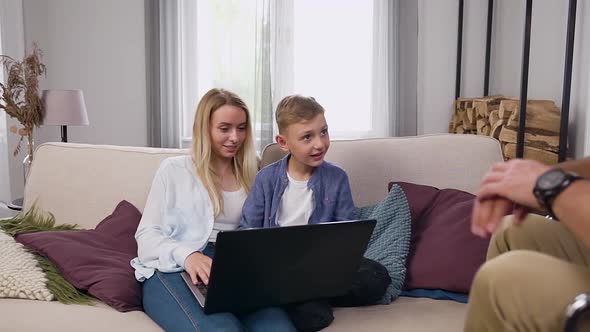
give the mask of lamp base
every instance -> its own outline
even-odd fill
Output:
[[[18,198],[9,203],[6,205],[9,209],[17,211],[21,211],[22,209],[23,204],[24,200],[23,198]]]

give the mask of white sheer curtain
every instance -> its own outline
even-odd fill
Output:
[[[395,135],[397,106],[397,8],[399,0],[321,0],[225,0],[184,0],[172,1],[160,0],[160,50],[161,135],[168,146],[187,145],[190,140],[194,111],[199,98],[212,87],[226,88],[239,94],[251,108],[258,150],[274,140],[276,132],[274,121],[274,108],[283,97],[295,93],[314,96],[325,108],[332,138],[378,137]]]
[[[273,119],[272,82],[272,69],[271,64],[273,56],[272,52],[273,48],[272,38],[275,34],[273,20],[274,1],[268,0],[257,0],[255,22],[256,26],[255,45],[255,59],[254,66],[255,70],[254,83],[253,119],[254,131],[256,135],[255,141],[257,150],[262,150],[264,146],[274,141]]]
[[[7,116],[5,112],[0,111],[0,201],[9,202],[14,198],[22,196],[23,187],[22,162],[24,155],[20,154],[14,158],[12,152],[18,139],[17,135],[9,134],[7,128],[13,125],[17,125],[18,121]],[[16,59],[22,59],[25,51],[24,36],[23,11],[23,5],[22,0],[0,0],[0,54],[8,55]],[[0,67],[0,81],[4,80],[3,74],[4,70]]]
[[[151,23],[149,37],[147,41],[148,47],[147,61],[151,70],[148,74],[149,95],[148,106],[148,119],[149,141],[151,146],[171,148],[177,148],[181,146],[182,137],[181,127],[183,111],[182,106],[183,97],[182,84],[183,77],[182,72],[182,37],[183,15],[181,15],[181,3],[177,1],[156,0],[146,2],[146,17]]]
[[[9,166],[8,165],[8,151],[7,134],[8,134],[6,122],[6,117],[7,117],[5,112],[0,112],[0,202],[9,202],[10,200]],[[3,38],[2,34],[3,28],[2,30],[3,20],[2,15],[0,15],[0,54],[3,54],[2,42]],[[0,68],[0,82],[4,82],[4,72],[3,68]],[[2,4],[0,4],[0,11],[3,11]]]
[[[398,29],[398,24],[397,19],[393,19],[397,15],[399,1],[378,0],[374,0],[373,17],[372,73],[372,80],[371,113],[373,114],[372,123],[375,133],[379,136],[397,136],[398,88],[398,55],[397,51]]]

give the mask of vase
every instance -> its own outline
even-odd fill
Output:
[[[34,144],[34,140],[32,138],[28,138],[30,139],[27,139],[27,154],[23,160],[22,164],[23,166],[23,170],[24,184],[26,184],[26,181],[32,165],[33,159]]]

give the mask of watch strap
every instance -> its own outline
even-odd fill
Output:
[[[555,214],[553,210],[553,203],[559,194],[562,192],[574,182],[578,180],[583,178],[575,173],[564,171],[565,175],[565,179],[560,185],[560,186],[554,189],[550,194],[538,196],[537,192],[534,193],[541,206],[543,206],[547,212],[550,217],[555,220],[559,220]]]

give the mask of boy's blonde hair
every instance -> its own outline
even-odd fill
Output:
[[[304,120],[310,120],[319,114],[324,114],[325,110],[313,97],[308,97],[300,95],[293,95],[283,98],[277,107],[275,115],[276,120],[280,135],[284,133],[290,125],[297,123]]]
[[[257,169],[257,162],[253,139],[251,120],[248,108],[241,98],[232,92],[222,89],[211,89],[203,96],[198,105],[195,116],[193,126],[193,136],[191,149],[193,162],[196,168],[196,172],[206,189],[213,204],[215,217],[223,211],[223,201],[221,184],[215,171],[210,164],[213,157],[210,135],[211,117],[216,110],[225,105],[231,105],[242,109],[246,114],[246,119],[247,123],[245,140],[233,159],[233,168],[237,181],[244,190],[248,193],[254,180]]]

